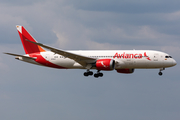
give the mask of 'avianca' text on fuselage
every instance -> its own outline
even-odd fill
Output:
[[[114,56],[113,58],[126,59],[132,58],[137,59],[142,59],[144,57],[149,60],[152,60],[147,56],[146,52],[144,52],[144,56],[140,53],[130,54],[123,52],[125,53],[120,54],[117,52]]]
[[[159,75],[163,75],[161,71],[168,67],[171,67],[176,65],[176,61],[170,56],[166,53],[158,51],[148,50],[97,50],[71,51],[67,51],[59,49],[46,45],[37,42],[28,32],[23,26],[16,26],[23,46],[26,54],[25,55],[21,55],[12,53],[4,53],[9,55],[16,56],[16,59],[26,62],[38,65],[55,68],[60,69],[85,69],[88,71],[84,72],[84,76],[89,76],[93,75],[92,69],[96,69],[97,71],[94,75],[95,78],[102,77],[103,73],[99,71],[108,71],[115,70],[119,73],[123,73],[128,74],[133,73],[135,69],[159,69]],[[51,51],[47,51],[42,48],[45,48],[50,50]]]

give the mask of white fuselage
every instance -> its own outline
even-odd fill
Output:
[[[67,51],[69,52],[81,55],[98,59],[114,59],[115,61],[115,69],[131,68],[136,69],[157,68],[164,68],[171,67],[175,65],[176,65],[176,61],[167,54],[163,52],[148,50],[82,50],[84,51],[78,50],[80,51]],[[48,51],[46,52],[42,52],[40,53],[43,58],[51,63],[69,69],[85,69],[84,67],[74,60],[71,59],[60,55],[53,52]],[[41,65],[33,60],[29,60],[21,59],[19,60],[23,60],[23,61]]]

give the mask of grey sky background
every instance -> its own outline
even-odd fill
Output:
[[[144,49],[157,50],[169,53],[179,64],[180,60],[179,54],[180,52],[180,9],[179,7],[180,1],[176,0],[150,0],[128,0],[124,1],[114,0],[33,0],[30,1],[26,0],[21,1],[19,0],[0,0],[0,52],[0,120],[19,120],[23,119],[30,120],[47,120],[51,119],[72,120],[111,120],[109,119],[118,120],[120,119],[125,120],[167,120],[171,119],[176,120],[180,120],[180,96],[179,65],[165,70],[163,76],[158,76],[158,70],[135,70],[135,73],[129,75],[119,74],[115,71],[107,72],[103,72],[105,77],[98,79],[91,77],[86,78],[82,75],[85,70],[62,70],[47,68],[30,64],[15,60],[14,57],[4,55],[3,52],[11,52],[21,54],[25,54],[21,42],[15,26],[22,25],[35,37],[38,42],[44,43],[62,49],[71,50],[102,49]]]

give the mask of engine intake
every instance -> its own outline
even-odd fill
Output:
[[[100,59],[96,61],[96,69],[99,70],[105,70],[109,71],[110,70],[114,70],[115,66],[115,60],[111,59]]]

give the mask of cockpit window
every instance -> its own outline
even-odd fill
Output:
[[[170,56],[165,56],[165,58],[173,58]]]

